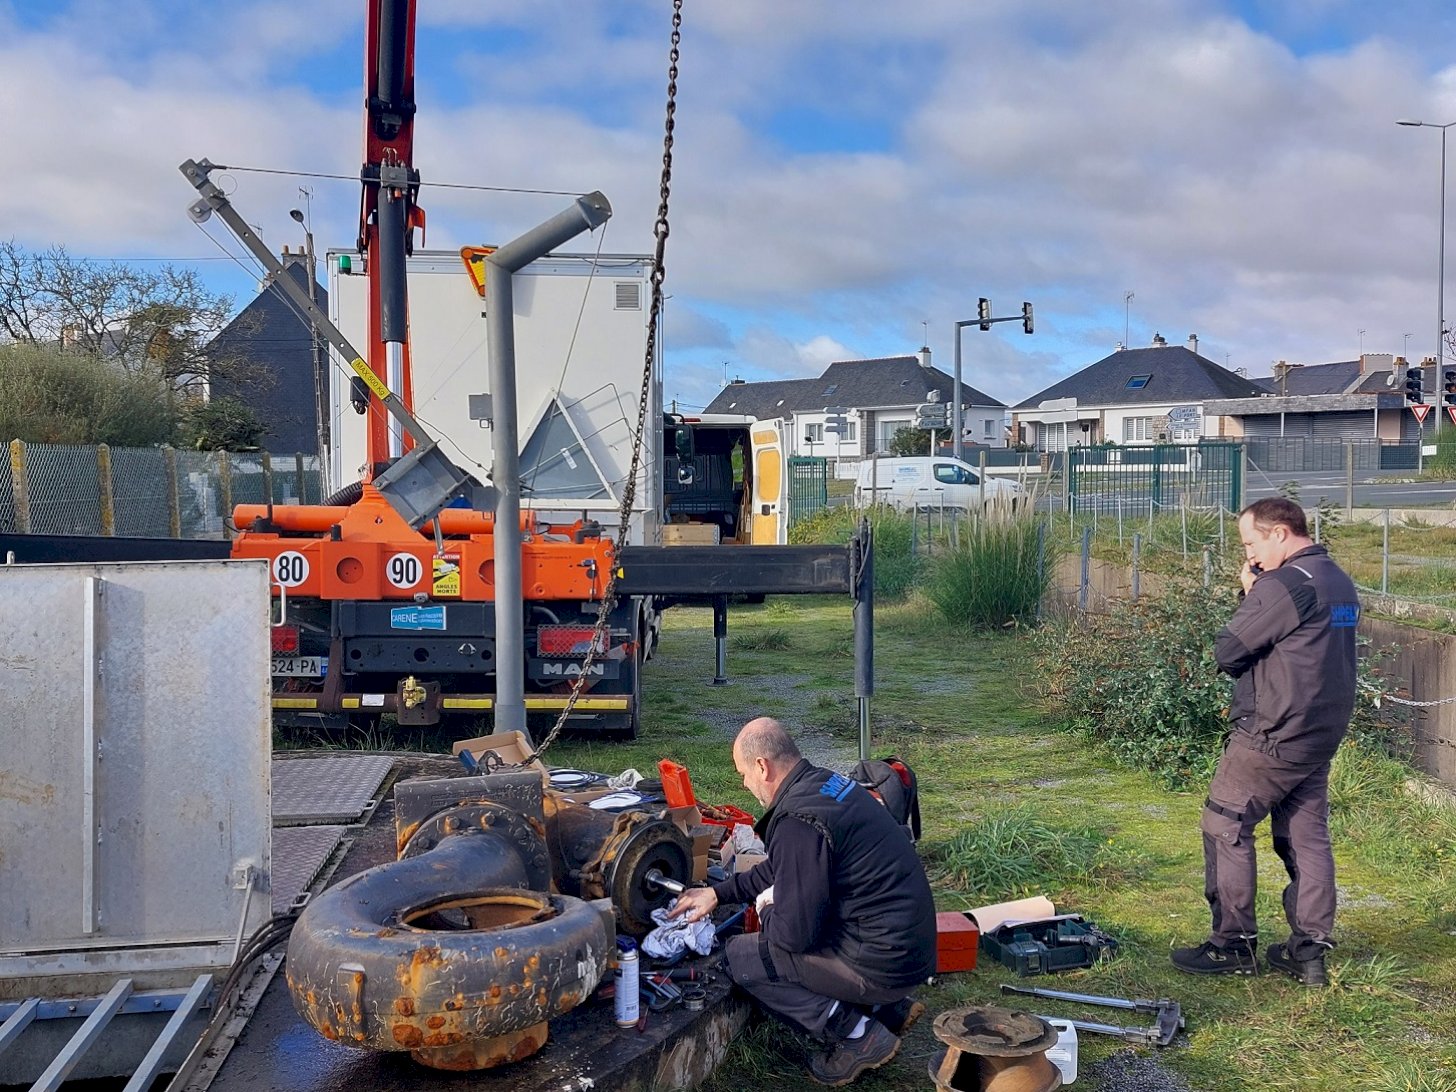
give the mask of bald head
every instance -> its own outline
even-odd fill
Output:
[[[751,721],[742,728],[735,740],[733,754],[735,767],[743,778],[745,786],[760,803],[767,807],[771,804],[785,776],[791,772],[801,759],[800,751],[782,724],[771,718],[761,717]]]
[[[799,749],[781,723],[769,717],[759,717],[747,723],[740,731],[736,739],[736,745],[739,755],[748,762],[762,757],[776,764],[795,764],[801,757]]]

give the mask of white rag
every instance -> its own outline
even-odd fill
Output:
[[[755,900],[755,910],[761,915],[766,908],[773,905],[774,897],[774,887],[771,885],[759,894]]]
[[[735,851],[739,853],[763,853],[765,849],[764,844],[749,825],[738,823],[732,826],[731,835]]]
[[[715,937],[711,919],[705,918],[696,922],[689,922],[686,917],[669,920],[667,916],[676,899],[668,907],[652,911],[652,919],[658,926],[643,938],[640,946],[642,951],[653,958],[666,959],[675,958],[687,948],[700,955],[707,955],[712,949]]]

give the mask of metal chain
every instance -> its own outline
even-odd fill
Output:
[[[1430,700],[1420,700],[1408,699],[1387,693],[1378,693],[1373,697],[1377,708],[1385,701],[1409,707],[1420,708],[1434,707],[1448,704],[1456,703],[1456,696]]]
[[[651,278],[651,301],[638,415],[629,470],[623,490],[616,543],[618,547],[627,540],[641,461],[654,368],[657,342],[656,338],[663,300],[662,286],[665,279],[665,245],[670,232],[669,211],[670,190],[683,0],[673,0],[662,166],[660,178],[660,201],[654,226],[655,248]],[[574,682],[562,712],[540,745],[518,764],[525,765],[538,759],[557,739],[589,680],[589,672],[605,639],[610,615],[617,602],[616,588],[619,567],[613,557],[599,608],[594,633],[579,676]]]

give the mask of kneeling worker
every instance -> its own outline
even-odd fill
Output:
[[[681,896],[672,913],[698,921],[722,902],[765,902],[761,932],[730,938],[726,948],[727,968],[734,982],[780,1019],[824,1041],[828,1049],[810,1059],[810,1075],[824,1085],[843,1085],[896,1057],[904,1030],[925,1011],[909,994],[934,972],[936,942],[934,905],[926,875],[908,833],[871,794],[848,777],[810,765],[779,722],[759,717],[740,730],[733,747],[734,764],[751,794],[767,809],[756,828],[766,844],[767,860],[712,887],[690,889]]]

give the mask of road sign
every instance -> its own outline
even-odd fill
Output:
[[[1451,418],[1454,426],[1456,424],[1456,406],[1447,406],[1446,411]]]
[[[1174,428],[1185,429],[1196,427],[1200,422],[1201,414],[1199,406],[1194,405],[1173,407],[1167,415],[1169,422]]]
[[[941,430],[947,427],[946,419],[943,417],[936,418],[924,417],[917,418],[915,427],[920,430]]]
[[[826,418],[825,427],[826,433],[830,433],[838,435],[846,434],[848,421],[846,416],[842,414],[831,414]]]
[[[1429,404],[1414,403],[1409,407],[1420,425],[1423,425],[1425,419],[1431,408]]]

